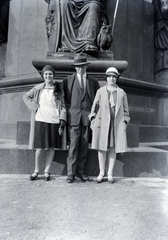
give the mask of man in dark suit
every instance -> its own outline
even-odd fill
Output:
[[[99,87],[98,81],[95,80],[90,76],[86,74],[87,67],[90,63],[88,62],[84,53],[76,53],[74,56],[74,62],[73,66],[75,66],[76,72],[72,75],[68,76],[63,82],[64,83],[65,101],[67,109],[67,120],[69,136],[70,143],[69,147],[69,151],[67,161],[67,176],[68,174],[67,182],[71,183],[75,180],[75,176],[79,177],[83,181],[88,180],[88,176],[84,174],[84,169],[87,158],[88,149],[89,133],[90,129],[89,124],[89,118],[88,118],[95,95]]]

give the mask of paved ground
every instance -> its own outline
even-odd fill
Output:
[[[83,183],[77,180],[72,184],[65,183],[66,178],[61,176],[52,176],[51,181],[45,182],[41,175],[38,180],[32,182],[28,180],[29,175],[0,175],[0,240],[39,240],[43,239],[50,240],[168,240],[168,179],[153,178],[121,179],[118,178],[114,184],[110,184],[106,181],[101,184],[95,183],[95,178],[91,178],[91,181]]]

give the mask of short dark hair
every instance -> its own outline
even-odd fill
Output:
[[[105,81],[107,81],[107,77],[112,75],[106,75],[105,77]],[[116,78],[116,84],[118,82],[119,76],[116,76],[117,80]]]

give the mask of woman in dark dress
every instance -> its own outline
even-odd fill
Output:
[[[54,83],[54,70],[51,65],[46,65],[42,71],[42,75],[45,82],[35,86],[22,97],[25,103],[31,111],[31,123],[30,130],[29,149],[36,149],[35,156],[35,167],[34,171],[30,176],[30,180],[35,180],[39,174],[40,168],[40,164],[42,155],[46,150],[47,154],[46,165],[44,171],[44,180],[49,181],[50,179],[50,169],[55,153],[55,149],[66,149],[66,144],[65,133],[64,128],[66,120],[66,112],[62,87],[61,83]]]

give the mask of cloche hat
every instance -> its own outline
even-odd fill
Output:
[[[54,68],[50,65],[45,65],[42,70],[42,75],[43,75],[45,71],[52,71],[54,75],[55,73],[55,72]]]
[[[107,76],[108,75],[112,75],[119,76],[120,75],[118,71],[115,67],[109,67],[106,71],[105,75]]]
[[[91,63],[86,61],[88,60],[87,59],[85,54],[83,53],[76,53],[74,56],[74,64],[73,62],[72,66],[76,66],[87,65]]]

